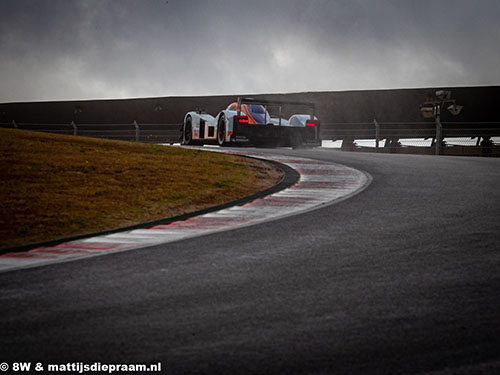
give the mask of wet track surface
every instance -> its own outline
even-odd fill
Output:
[[[280,150],[280,154],[338,163],[368,172],[374,179],[367,189],[350,199],[320,209],[274,221],[127,252],[0,274],[0,349],[0,362],[66,363],[72,361],[91,363],[160,363],[167,374],[217,373],[240,374],[244,373],[407,374],[497,374],[500,370],[500,188],[500,159],[347,153],[328,150],[297,151]]]

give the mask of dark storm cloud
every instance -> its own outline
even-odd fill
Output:
[[[3,9],[0,27],[0,101],[135,97],[141,96],[194,95],[253,92],[276,92],[463,85],[487,85],[500,83],[500,51],[500,28],[497,21],[500,9],[498,1],[439,1],[283,0],[273,1],[117,0],[13,0],[0,0]]]

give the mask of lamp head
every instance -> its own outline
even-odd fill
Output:
[[[463,106],[459,105],[457,105],[454,103],[447,107],[447,108],[450,113],[454,116],[458,116],[463,108]]]

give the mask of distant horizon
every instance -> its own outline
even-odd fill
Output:
[[[80,102],[101,101],[142,100],[168,98],[191,98],[239,96],[264,95],[273,95],[306,94],[311,93],[356,92],[383,91],[423,90],[454,89],[475,88],[498,87],[500,86],[500,84],[492,84],[490,85],[445,86],[412,87],[372,89],[332,90],[316,90],[306,91],[284,92],[239,93],[230,94],[184,95],[171,95],[155,96],[133,97],[120,97],[77,99],[65,99],[43,100],[10,101],[0,102],[0,104],[29,103],[69,102]]]

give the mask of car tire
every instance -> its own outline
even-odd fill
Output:
[[[226,145],[226,125],[225,116],[221,115],[218,122],[217,131],[217,141],[218,145],[222,147],[222,146]]]
[[[299,136],[295,134],[291,136],[290,140],[290,144],[293,150],[294,149],[301,149],[303,146],[302,138]]]
[[[193,143],[192,136],[192,121],[191,117],[188,117],[185,122],[184,124],[183,135],[183,142],[181,142],[185,145],[190,145]]]

